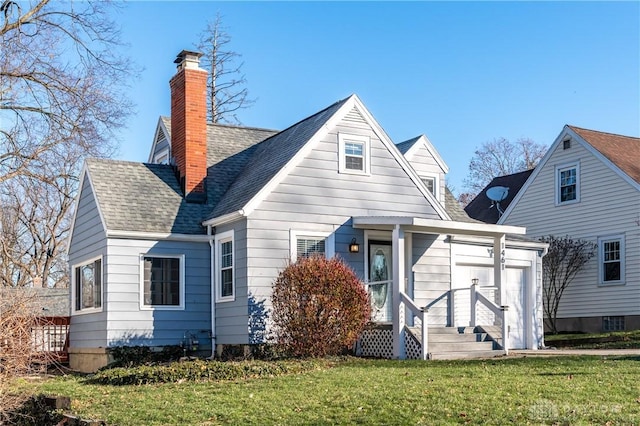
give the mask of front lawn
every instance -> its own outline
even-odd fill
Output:
[[[614,332],[591,334],[549,334],[545,335],[545,342],[547,346],[554,346],[560,348],[583,349],[640,349],[640,330],[635,330],[631,331]]]
[[[32,388],[33,392],[71,396],[73,412],[83,417],[106,420],[109,424],[128,425],[204,425],[227,424],[259,425],[282,424],[310,425],[337,424],[496,424],[640,424],[640,357],[612,358],[591,357],[515,358],[508,357],[481,361],[397,361],[348,359],[303,373],[228,381],[170,383],[166,384],[113,386],[92,384],[85,378],[70,376],[51,378],[41,382],[23,382],[22,386]]]

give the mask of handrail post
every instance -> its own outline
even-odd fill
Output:
[[[453,289],[448,291],[449,298],[450,318],[450,327],[454,327],[456,323],[455,320],[455,292]]]
[[[423,308],[421,315],[422,328],[421,332],[422,341],[421,356],[422,360],[428,360],[428,310]]]
[[[474,282],[471,286],[470,289],[470,302],[471,306],[470,319],[470,326],[472,327],[476,327],[477,320],[476,313],[476,306],[478,301],[477,290],[477,286],[478,284]]]
[[[502,314],[502,336],[503,350],[505,351],[505,355],[508,355],[509,329],[507,318],[508,316],[507,314],[509,307],[507,306],[501,306]]]

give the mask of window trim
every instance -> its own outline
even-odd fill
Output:
[[[104,277],[104,262],[103,255],[99,255],[73,265],[71,269],[71,291],[72,295],[71,302],[71,311],[72,315],[79,315],[103,312],[105,299],[104,296],[105,292]],[[97,262],[95,261],[100,260],[100,266],[100,307],[86,308],[76,309],[76,297],[78,297],[76,287],[76,269]]]
[[[290,229],[290,258],[291,262],[295,262],[297,259],[297,240],[304,237],[315,238],[321,238],[325,239],[325,258],[331,258],[335,256],[335,232],[311,231]]]
[[[215,263],[214,267],[215,277],[215,299],[216,303],[221,302],[228,302],[235,301],[236,295],[236,250],[234,234],[234,230],[231,230],[215,235]],[[231,240],[232,248],[231,252],[232,256],[232,263],[231,267],[232,275],[232,295],[222,297],[222,282],[221,275],[222,271],[221,267],[222,261],[221,255],[222,255],[221,245]]]
[[[427,173],[420,173],[419,176],[422,182],[422,179],[433,179],[434,183],[434,191],[432,194],[438,201],[440,198],[439,177],[437,174]],[[425,183],[425,188],[426,186],[428,190],[428,188]]]
[[[185,310],[185,254],[167,254],[145,253],[141,253],[139,263],[140,267],[139,272],[139,302],[140,310]],[[144,257],[157,258],[175,258],[179,259],[179,295],[180,301],[179,305],[146,305],[144,302]]]
[[[607,286],[624,285],[626,284],[625,269],[625,234],[617,234],[615,235],[611,235],[599,237],[597,241],[598,247],[598,282],[600,286]],[[604,281],[604,243],[613,241],[619,241],[620,245],[620,279],[616,280]]]
[[[560,165],[556,165],[555,170],[555,205],[557,206],[573,204],[580,202],[580,162],[573,162]],[[561,201],[561,185],[560,180],[561,172],[572,169],[576,169],[576,198],[573,200]]]
[[[347,133],[338,133],[338,146],[339,168],[339,173],[362,175],[370,176],[370,164],[371,160],[370,149],[370,137],[368,136],[345,134]],[[350,142],[363,144],[363,170],[347,169],[346,166],[346,155],[345,151],[346,143]]]

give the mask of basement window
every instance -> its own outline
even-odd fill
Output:
[[[602,316],[603,323],[602,321],[602,327],[603,331],[607,332],[614,331],[625,331],[625,320],[624,316]]]

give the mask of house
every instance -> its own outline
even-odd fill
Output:
[[[471,346],[501,353],[513,348],[538,348],[543,344],[540,271],[545,245],[522,238],[525,228],[481,223],[470,219],[444,189],[444,175],[448,169],[426,137],[415,138],[396,147],[358,97],[354,94],[280,131],[206,123],[206,72],[198,67],[199,53],[184,51],[178,55],[176,75],[171,79],[171,118],[159,120],[148,163],[88,159],[83,169],[68,253],[72,279],[72,311],[69,354],[71,367],[88,372],[108,363],[109,348],[125,345],[160,346],[182,344],[186,350],[207,350],[218,356],[225,348],[263,343],[269,331],[269,302],[273,281],[290,260],[316,252],[343,258],[362,279],[372,296],[375,326],[363,336],[359,346],[361,354],[397,358],[435,358],[446,345],[437,346],[437,334],[452,332],[457,356]]]
[[[566,290],[560,301],[557,324],[559,331],[595,332],[638,329],[640,325],[640,139],[566,125],[562,130],[546,154],[510,203],[497,223],[527,227],[527,236],[535,239],[548,235],[564,236],[591,241],[598,245],[597,256],[589,261]]]
[[[495,177],[463,210],[472,218],[486,223],[497,224],[501,216],[511,203],[519,191],[533,171],[533,169],[528,170],[508,175]],[[498,191],[498,198],[492,194],[491,188],[496,188]]]

